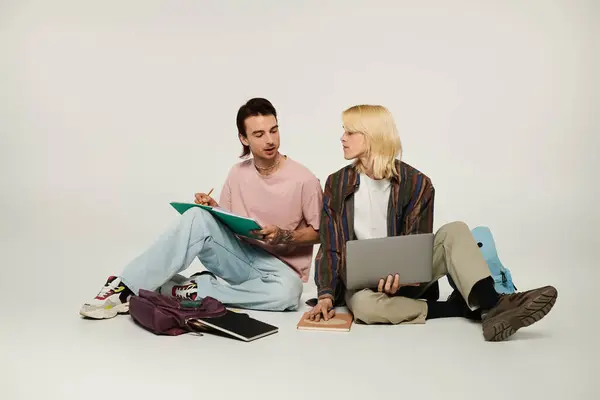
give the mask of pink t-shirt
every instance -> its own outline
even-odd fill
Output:
[[[286,230],[294,230],[311,225],[318,232],[322,205],[322,189],[319,181],[313,173],[301,164],[288,157],[274,174],[269,176],[263,176],[255,168],[252,160],[244,161],[233,166],[228,175],[220,196],[219,206],[233,213],[255,219],[261,226],[274,225]],[[251,243],[260,246],[280,259],[298,272],[303,282],[308,282],[308,274],[311,266],[314,246],[310,245],[294,246],[281,245],[277,246],[270,246],[259,240],[243,238]]]

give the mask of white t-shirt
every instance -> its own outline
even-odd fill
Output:
[[[354,195],[354,229],[356,238],[360,240],[385,237],[387,236],[387,213],[391,187],[391,183],[389,179],[375,180],[364,174],[360,174],[360,186]]]

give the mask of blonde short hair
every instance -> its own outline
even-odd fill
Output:
[[[396,159],[400,159],[402,154],[402,147],[399,135],[394,120],[390,111],[384,107],[379,105],[356,105],[345,110],[342,114],[343,125],[345,130],[350,133],[359,133],[365,136],[367,148],[367,159],[372,162],[374,179],[389,179],[395,176],[400,177],[395,165]],[[359,172],[364,172],[366,167],[359,158],[354,164]]]

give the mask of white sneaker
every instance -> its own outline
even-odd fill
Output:
[[[181,276],[177,276],[172,278],[159,288],[159,293],[167,296],[176,298],[180,300],[195,300],[197,296],[197,284],[193,280],[189,278],[185,278]]]
[[[217,277],[212,273],[208,271],[204,271],[194,274],[189,278],[187,278],[178,274],[172,277],[161,287],[157,290],[160,294],[176,298],[180,300],[196,300],[198,296],[198,287],[196,282],[196,278],[203,275],[208,275],[214,279]]]
[[[123,284],[120,277],[111,276],[95,298],[83,305],[80,311],[81,315],[89,318],[98,319],[103,319],[112,318],[119,314],[124,314],[129,312],[129,298],[133,293],[128,287]]]

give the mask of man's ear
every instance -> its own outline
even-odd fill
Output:
[[[249,146],[249,142],[247,138],[240,134],[238,136],[241,143],[245,146]]]

